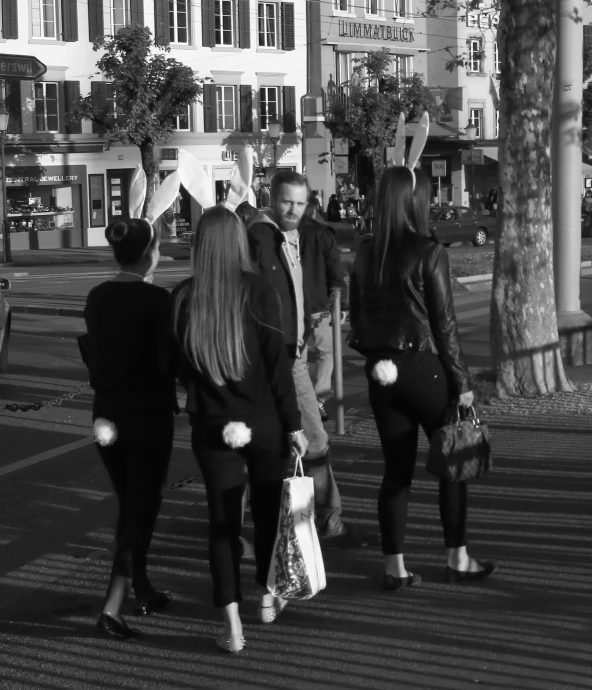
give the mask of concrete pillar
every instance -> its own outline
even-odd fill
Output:
[[[554,271],[557,317],[564,363],[570,365],[592,364],[592,319],[581,311],[580,296],[581,228],[581,194],[583,67],[582,57],[583,41],[583,0],[557,0],[557,49],[555,93],[553,107],[552,173],[554,252]]]

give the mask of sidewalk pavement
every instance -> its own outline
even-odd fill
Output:
[[[0,576],[0,688],[8,690],[114,688],[185,690],[204,687],[375,690],[469,690],[476,686],[489,690],[582,690],[589,688],[592,654],[589,626],[592,608],[591,555],[587,546],[591,525],[590,415],[573,412],[573,395],[552,396],[544,410],[525,400],[513,411],[503,403],[482,410],[492,429],[495,469],[470,487],[469,527],[470,551],[476,557],[500,560],[499,573],[483,583],[456,588],[443,583],[445,559],[437,507],[437,484],[423,469],[427,444],[422,436],[409,513],[406,564],[424,577],[421,586],[394,595],[381,589],[382,557],[378,546],[346,552],[324,551],[328,588],[310,601],[291,603],[278,621],[268,627],[257,624],[253,561],[242,563],[245,598],[241,608],[247,646],[240,655],[218,653],[213,640],[222,632],[219,612],[212,607],[208,564],[206,494],[190,453],[190,432],[186,418],[178,417],[175,451],[150,559],[150,570],[156,585],[175,593],[171,606],[145,620],[132,617],[132,601],[126,610],[129,624],[145,635],[140,641],[123,642],[97,637],[93,627],[110,570],[111,521],[116,507],[106,477],[99,475],[90,485],[76,488],[75,479],[94,459],[92,446],[57,459],[69,484],[57,488],[48,469],[38,466],[19,471],[18,485],[38,487],[38,501],[27,508],[29,516],[58,508],[60,490],[76,491],[79,515],[94,515],[93,528],[61,542],[56,534],[50,550]],[[367,405],[359,355],[345,351],[347,435],[332,437],[332,461],[343,498],[345,518],[359,529],[377,531],[376,500],[383,472],[378,436]],[[14,526],[5,513],[2,526],[19,539],[25,534],[31,521],[16,516]],[[51,415],[67,427],[71,411],[55,409],[32,414],[29,420]],[[252,540],[249,517],[245,535]]]

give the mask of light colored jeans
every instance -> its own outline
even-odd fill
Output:
[[[333,474],[329,458],[329,438],[322,424],[316,396],[307,365],[307,352],[305,348],[300,358],[296,359],[293,364],[293,374],[299,410],[301,414],[303,431],[309,443],[306,455],[302,460],[306,476],[313,478],[315,495],[315,520],[319,536],[323,537],[339,535],[344,529],[341,514],[341,498]]]
[[[333,351],[333,335],[331,322],[332,318],[328,316],[319,323],[318,327],[314,330],[310,340],[314,345],[316,352],[316,370],[314,386],[315,393],[317,398],[320,402],[325,403],[331,396],[331,380],[334,366]],[[313,320],[317,319],[320,315],[320,312],[312,315]]]

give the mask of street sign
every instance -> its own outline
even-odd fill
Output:
[[[36,58],[32,56],[0,54],[0,79],[9,78],[31,80],[36,79],[44,74],[47,70],[46,65]]]
[[[483,149],[477,148],[473,149],[463,149],[461,154],[461,158],[462,164],[471,165],[484,165],[484,153]]]
[[[432,177],[446,177],[446,160],[432,160]]]

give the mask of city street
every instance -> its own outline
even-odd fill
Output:
[[[120,643],[95,636],[93,627],[110,568],[109,552],[115,505],[109,483],[90,439],[90,390],[61,406],[28,413],[0,412],[0,538],[4,548],[0,576],[0,688],[190,688],[199,687],[464,689],[471,687],[546,690],[587,689],[592,649],[589,639],[591,558],[585,542],[591,526],[590,414],[572,414],[569,402],[544,413],[524,406],[509,413],[495,406],[486,412],[494,438],[496,471],[472,487],[470,537],[475,556],[500,559],[500,574],[480,586],[452,588],[443,584],[444,561],[437,515],[436,485],[419,464],[409,517],[409,566],[423,575],[424,583],[414,591],[392,596],[380,589],[381,558],[379,547],[325,554],[329,587],[312,601],[291,604],[279,622],[264,628],[254,621],[256,593],[251,562],[246,561],[244,619],[248,647],[237,657],[217,652],[213,640],[222,628],[211,602],[206,540],[206,502],[201,480],[167,490],[153,545],[151,568],[157,586],[174,591],[174,603],[164,612],[142,620],[129,616],[130,623],[146,635],[138,642]],[[8,375],[0,380],[1,401],[36,402],[66,393],[86,380],[74,338],[85,329],[83,319],[15,313]],[[347,436],[333,439],[333,460],[347,518],[361,528],[376,532],[375,503],[381,475],[380,449],[365,397],[360,357],[345,348]],[[471,367],[488,365],[488,294],[459,295],[456,300],[464,347]],[[82,276],[73,270],[71,276],[15,281],[11,299],[53,293],[79,304],[90,287],[106,277],[98,274]],[[199,475],[190,451],[187,421],[177,418],[177,438],[168,484]],[[185,266],[166,264],[157,272],[156,283],[170,287],[184,275]],[[582,299],[586,309],[592,308],[592,278],[582,279]]]

